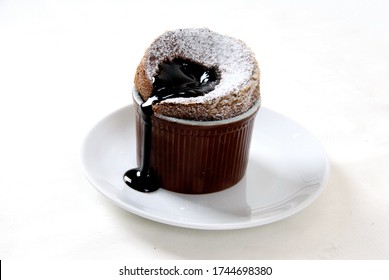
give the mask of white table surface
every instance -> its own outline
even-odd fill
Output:
[[[279,259],[389,259],[389,26],[387,1],[162,1],[85,1],[20,1],[0,0],[0,259]],[[193,230],[166,225],[144,219],[119,208],[95,190],[83,175],[80,162],[80,149],[84,137],[94,124],[111,112],[131,103],[130,93],[135,70],[145,50],[154,38],[166,30],[184,27],[204,27],[240,38],[248,44],[256,54],[261,67],[261,87],[263,106],[286,115],[311,131],[324,145],[331,163],[331,175],[326,189],[313,204],[290,218],[267,225],[248,229],[221,231]]]

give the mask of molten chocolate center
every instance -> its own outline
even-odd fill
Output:
[[[199,64],[181,59],[174,59],[173,61],[164,62],[160,66],[158,75],[154,79],[153,87],[154,86],[153,95],[157,96],[159,101],[170,98],[185,97],[194,97],[203,95],[213,90],[218,82],[216,68],[208,68]]]
[[[200,64],[186,60],[178,58],[164,62],[159,65],[159,73],[154,77],[153,86],[153,91],[152,96],[141,105],[141,117],[143,122],[142,131],[143,137],[141,166],[127,171],[124,175],[124,180],[127,185],[136,190],[143,192],[151,192],[156,190],[160,187],[157,176],[150,166],[152,130],[151,116],[153,115],[152,105],[170,98],[186,97],[184,98],[201,96],[213,90],[219,81],[216,68],[208,68]]]

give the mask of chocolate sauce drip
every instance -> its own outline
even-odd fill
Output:
[[[152,130],[152,125],[151,118],[154,112],[151,106],[166,99],[182,97],[192,97],[201,96],[213,90],[219,81],[216,68],[208,68],[197,63],[182,59],[175,59],[171,61],[163,62],[159,67],[159,73],[154,77],[153,88],[153,92],[151,96],[148,100],[141,104],[141,118],[143,123],[142,130],[143,137],[141,166],[127,171],[124,175],[124,180],[126,184],[137,191],[146,192],[156,191],[160,186],[157,176],[150,166]]]

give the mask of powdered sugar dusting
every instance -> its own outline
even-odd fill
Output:
[[[220,81],[214,90],[202,96],[189,98],[178,98],[166,100],[162,102],[177,103],[206,103],[216,98],[236,92],[251,79],[253,72],[255,60],[254,55],[248,47],[242,42],[234,38],[216,33],[204,28],[205,29],[180,29],[166,32],[156,39],[147,52],[146,73],[149,80],[152,81],[154,76],[158,73],[158,65],[164,61],[179,57],[195,61],[207,67],[216,67],[220,75]]]

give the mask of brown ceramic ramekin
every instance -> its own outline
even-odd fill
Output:
[[[197,121],[174,118],[156,114],[152,115],[152,138],[150,164],[158,178],[162,188],[179,193],[194,194],[203,194],[221,191],[234,185],[242,179],[246,171],[248,160],[253,126],[256,114],[260,106],[260,99],[256,104],[246,112],[233,118],[215,121]],[[134,87],[133,95],[136,117],[137,160],[140,165],[142,154],[142,122],[140,116],[140,105],[144,102]]]

